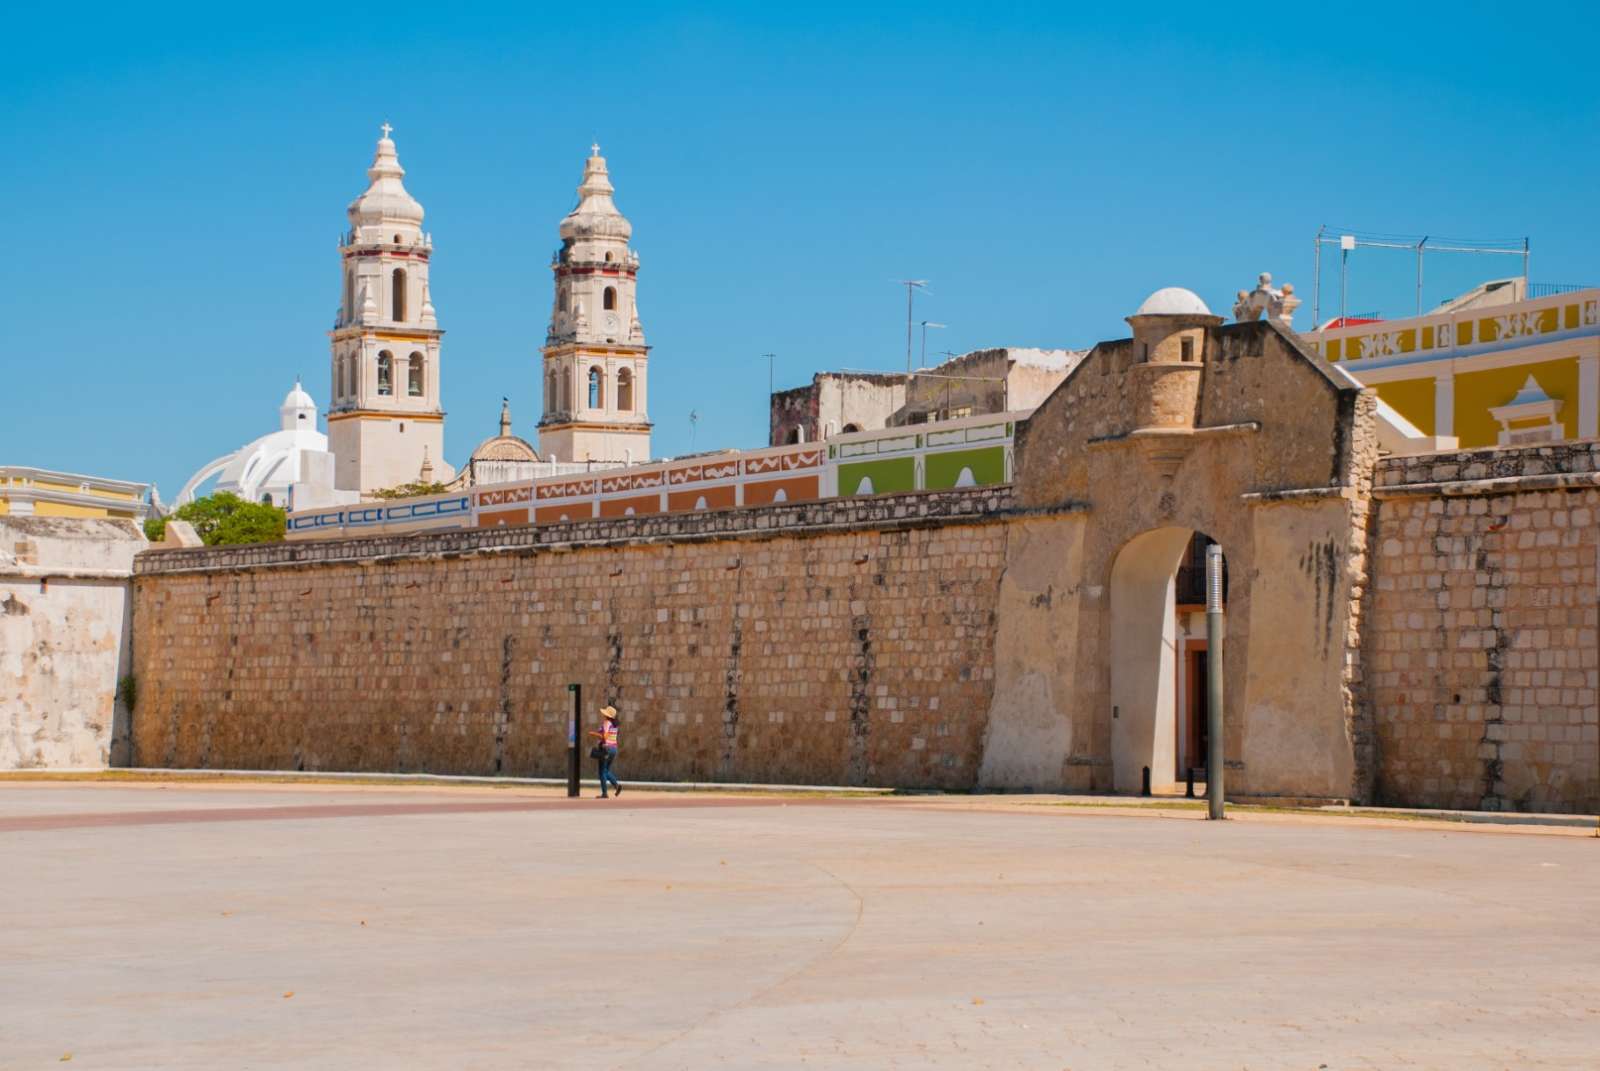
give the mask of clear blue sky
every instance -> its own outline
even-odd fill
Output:
[[[695,446],[756,446],[765,438],[766,351],[777,352],[779,386],[803,383],[816,369],[904,367],[904,276],[932,280],[917,315],[951,325],[930,335],[930,351],[995,345],[1080,346],[1126,334],[1121,318],[1157,286],[1188,285],[1219,311],[1263,269],[1311,294],[1312,237],[1319,225],[1484,238],[1532,236],[1534,281],[1599,283],[1600,82],[1594,76],[1600,5],[1117,5],[927,4],[909,5],[522,5],[470,12],[447,5],[77,5],[15,9],[0,36],[0,321],[5,339],[0,461],[157,482],[169,498],[199,464],[275,427],[277,405],[298,371],[321,406],[329,399],[327,330],[340,294],[336,244],[348,202],[362,191],[378,124],[388,119],[436,247],[431,288],[442,326],[448,458],[455,464],[494,429],[501,395],[511,396],[518,431],[533,440],[540,405],[537,361],[550,306],[549,259],[592,138],[601,141],[641,258],[640,313],[654,348],[650,405],[661,455],[690,449],[689,410],[702,414]],[[1349,307],[1404,315],[1414,302],[1405,255],[1359,255]],[[1430,304],[1516,263],[1439,257],[1429,263]]]

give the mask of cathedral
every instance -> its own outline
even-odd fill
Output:
[[[424,208],[405,188],[391,127],[385,123],[369,170],[369,188],[348,207],[349,226],[340,243],[342,296],[332,331],[328,437],[337,488],[364,496],[421,479],[459,485],[505,467],[509,416],[503,409],[501,432],[464,463],[460,477],[444,459],[444,410],[441,400],[443,331],[429,292],[434,237],[423,229]],[[553,306],[543,357],[544,400],[538,451],[526,463],[555,471],[580,463],[586,467],[644,461],[651,456],[646,400],[648,354],[635,300],[639,257],[628,245],[632,226],[614,205],[606,163],[596,144],[586,162],[576,207],[559,223],[561,245],[552,258]],[[495,458],[477,456],[493,442]]]

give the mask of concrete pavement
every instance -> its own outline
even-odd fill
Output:
[[[237,785],[134,785],[0,783],[0,895],[11,909],[0,935],[0,1066],[137,1068],[660,1067],[1243,1068],[1594,1067],[1600,1047],[1600,842],[1569,829],[1497,836],[1469,827],[1260,814],[1221,824],[1041,804],[1036,800],[814,799],[628,794],[620,800],[567,800],[549,790]]]

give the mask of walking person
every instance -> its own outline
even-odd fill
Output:
[[[598,739],[593,752],[598,761],[599,768],[600,798],[607,798],[607,788],[608,782],[613,786],[616,795],[620,796],[623,788],[612,770],[618,751],[618,717],[616,709],[611,706],[604,706],[600,711],[602,718],[601,730],[591,731],[587,734]]]

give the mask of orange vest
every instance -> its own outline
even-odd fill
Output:
[[[615,749],[618,745],[618,728],[615,722],[605,721],[602,726],[602,740],[603,744],[606,748]]]

